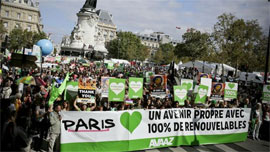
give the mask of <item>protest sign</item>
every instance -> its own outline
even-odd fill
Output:
[[[78,84],[78,97],[79,97],[77,101],[78,102],[82,102],[95,103],[95,98],[96,84],[96,80],[88,79],[84,78],[80,78]]]
[[[188,92],[187,87],[188,89],[187,85],[183,85],[179,86],[174,86],[174,101],[178,101],[179,103],[179,105],[184,105],[186,98],[187,100],[187,94]]]
[[[263,90],[263,103],[268,103],[269,105],[270,101],[270,85],[264,85]]]
[[[202,74],[201,71],[197,77],[197,81],[200,82],[197,84],[200,84],[201,80],[201,78],[211,78],[211,74],[203,73]]]
[[[226,82],[225,85],[225,89],[224,98],[225,100],[236,99],[237,97],[238,84],[236,83]]]
[[[225,84],[224,83],[214,82],[212,84],[212,97],[210,98],[215,99],[221,100],[223,95],[224,95]]]
[[[153,90],[152,95],[154,96],[163,97],[163,96],[165,97],[166,96],[167,80],[167,76],[165,75],[155,75],[150,77],[151,81],[150,86]]]
[[[114,69],[114,63],[112,62],[107,62],[109,63],[105,63],[107,69],[112,70]]]
[[[129,80],[129,93],[128,95],[130,99],[133,99],[142,98],[143,92],[143,78],[134,78],[130,77]]]
[[[33,52],[30,54],[37,57],[37,61],[35,62],[40,63],[41,63],[42,59],[42,56],[40,47],[36,45],[34,45],[33,48]]]
[[[109,89],[109,81],[110,77],[101,77],[101,96],[104,97],[108,97]]]
[[[148,83],[150,83],[150,79],[151,81],[150,77],[154,75],[154,72],[150,71],[149,71],[145,73],[146,81]]]
[[[131,151],[147,149],[151,149],[165,147],[187,145],[185,146],[197,145],[214,144],[231,143],[244,141],[247,139],[249,124],[250,112],[251,110],[247,108],[238,109],[236,108],[231,109],[174,109],[152,110],[132,110],[126,111],[78,112],[70,111],[61,113],[62,117],[61,126],[61,152],[70,151]]]
[[[213,80],[209,78],[205,78],[203,77],[202,76],[200,85],[203,85],[208,86],[207,96],[210,97],[211,95],[212,81]]]
[[[198,92],[195,99],[195,103],[205,103],[207,97],[208,87],[209,86],[201,85],[200,85],[198,89]]]
[[[125,93],[125,79],[118,79],[110,78],[109,81],[109,101],[124,101]]]
[[[74,101],[76,98],[78,94],[78,82],[72,81],[68,81],[66,87],[64,96],[64,100],[70,101]]]
[[[189,79],[181,79],[181,85],[186,85],[187,86],[187,90],[190,90],[188,91],[193,90],[193,80]]]

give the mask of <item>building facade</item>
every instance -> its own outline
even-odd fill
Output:
[[[139,34],[141,33],[136,34],[138,38],[140,38],[142,44],[146,46],[150,49],[150,53],[151,57],[149,58],[153,57],[156,52],[159,48],[160,44],[163,44],[170,43],[174,46],[175,46],[180,42],[178,41],[173,39],[168,35],[162,32],[154,32],[150,34]]]
[[[116,34],[117,28],[115,24],[113,22],[112,14],[109,14],[109,12],[104,10],[100,10],[102,9],[98,10],[96,11],[98,12],[96,12],[99,18],[97,26],[97,30],[101,32],[101,34],[102,32],[105,39],[105,43],[110,41],[116,38],[117,36]]]
[[[23,30],[27,29],[26,30],[39,33],[43,31],[43,24],[41,24],[41,16],[39,8],[39,3],[37,2],[33,2],[33,0],[1,0],[1,19],[5,28],[7,29],[8,34],[15,28],[22,28]]]

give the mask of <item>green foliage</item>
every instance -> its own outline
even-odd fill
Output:
[[[210,54],[210,48],[211,44],[210,37],[208,33],[201,33],[201,32],[194,29],[191,29],[191,30],[187,32],[182,36],[183,38],[183,42],[177,45],[175,50],[175,54],[180,58],[188,57],[191,61],[194,61],[200,59],[207,60]]]
[[[154,56],[153,59],[154,62],[158,64],[166,64],[166,65],[170,63],[175,59],[174,56],[174,49],[175,49],[173,45],[171,43],[167,43],[165,44],[160,44],[160,46],[158,50]]]
[[[119,32],[117,35],[118,38],[113,40],[108,43],[107,48],[109,52],[109,57],[113,58],[130,60],[136,60],[143,61],[148,57],[150,52],[146,47],[142,45],[140,40],[137,36],[130,32]]]
[[[19,50],[23,48],[23,47],[28,48],[32,48],[34,44],[35,44],[41,39],[46,39],[47,37],[45,33],[44,32],[40,33],[33,32],[25,30],[23,30],[20,28],[16,28],[12,30],[9,36],[10,38],[10,42],[9,49],[12,50]]]

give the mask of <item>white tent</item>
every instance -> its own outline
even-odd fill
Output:
[[[216,74],[221,75],[222,75],[223,72],[224,75],[228,75],[228,72],[231,71],[235,72],[235,68],[234,68],[230,66],[225,64],[215,63],[205,62],[201,61],[197,61],[193,62],[191,61],[186,63],[185,63],[179,66],[179,67],[183,68],[181,67],[186,67],[188,68],[193,67],[193,64],[194,64],[194,67],[198,69],[200,71],[198,72],[203,72],[203,67],[204,69],[204,73],[215,74],[216,71]]]
[[[182,64],[179,66],[180,68],[185,67],[190,68],[194,67],[198,69],[199,72],[202,72],[203,70],[204,67],[204,73],[212,73],[212,69],[213,69],[215,68],[205,62],[204,64],[202,61],[197,61],[193,62],[192,61]]]

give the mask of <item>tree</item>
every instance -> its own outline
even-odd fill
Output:
[[[115,39],[113,40],[108,43],[107,48],[109,52],[109,57],[114,58],[130,60],[138,60],[143,61],[148,57],[150,52],[146,47],[141,44],[141,41],[137,36],[130,32],[119,32],[117,35],[117,39]]]
[[[211,43],[209,34],[207,33],[201,33],[201,32],[194,29],[191,29],[182,36],[183,40],[184,41],[176,46],[175,53],[179,58],[189,58],[189,60],[193,62],[198,59],[202,59],[205,60],[209,57],[210,53],[209,51]]]
[[[12,30],[9,36],[10,38],[10,42],[9,49],[13,50],[13,51],[22,49],[23,48],[29,48],[31,49],[35,43],[36,44],[40,39],[46,39],[47,37],[45,33],[43,32],[40,33],[28,31],[29,30],[24,30],[20,28],[16,28]]]
[[[218,17],[218,22],[214,26],[214,30],[213,34],[214,42],[218,52],[222,58],[224,62],[233,66],[238,69],[242,70],[247,71],[247,67],[250,67],[250,57],[256,58],[256,54],[254,54],[254,50],[256,46],[262,39],[262,35],[261,28],[258,23],[257,20],[245,21],[242,19],[238,19],[231,14],[223,14]],[[253,69],[248,69],[251,70]]]

